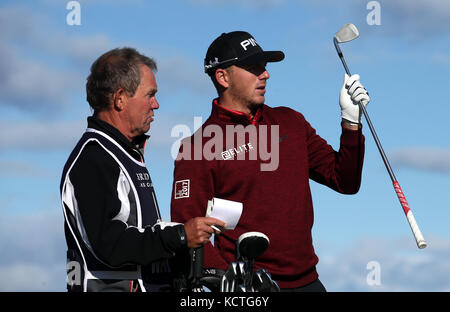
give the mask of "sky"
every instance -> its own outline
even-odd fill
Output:
[[[450,156],[448,91],[450,87],[450,2],[445,0],[342,0],[227,0],[113,1],[99,0],[74,1],[79,11],[68,1],[47,0],[35,1],[2,1],[0,6],[0,214],[0,291],[65,291],[65,244],[59,186],[62,169],[69,154],[86,127],[86,118],[92,113],[86,100],[85,83],[91,65],[98,56],[112,48],[130,46],[156,60],[159,108],[149,133],[151,137],[146,148],[146,163],[153,180],[163,218],[169,221],[173,168],[172,151],[180,137],[171,137],[172,128],[184,124],[194,131],[194,116],[206,120],[211,110],[211,101],[217,93],[203,70],[203,60],[210,43],[223,32],[242,30],[250,32],[265,50],[282,50],[287,57],[282,62],[269,64],[267,68],[271,76],[267,85],[266,104],[270,106],[287,106],[302,113],[322,137],[337,150],[339,146],[340,126],[339,92],[344,78],[344,71],[332,43],[333,36],[345,23],[352,22],[359,28],[360,38],[341,46],[351,72],[358,73],[372,100],[367,109],[383,146],[428,245],[425,249],[419,250],[367,125],[363,119],[363,131],[366,136],[366,150],[361,189],[356,195],[342,195],[311,181],[315,215],[313,242],[319,261],[317,268],[321,280],[329,291],[450,291],[450,213],[448,196],[450,187]]]

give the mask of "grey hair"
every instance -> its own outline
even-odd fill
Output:
[[[92,64],[86,85],[87,100],[92,109],[96,112],[104,110],[109,107],[112,101],[112,96],[118,89],[122,88],[129,96],[133,96],[140,83],[141,77],[140,65],[148,66],[154,73],[157,69],[156,63],[153,59],[139,53],[136,49],[128,47],[112,49],[102,55]]]

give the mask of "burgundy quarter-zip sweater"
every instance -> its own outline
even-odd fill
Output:
[[[255,268],[264,268],[270,272],[281,288],[296,288],[310,283],[319,278],[315,267],[318,262],[313,246],[311,232],[313,224],[313,206],[309,183],[309,179],[325,185],[340,193],[353,194],[359,190],[364,156],[364,137],[360,129],[354,131],[343,128],[338,153],[321,138],[301,114],[287,107],[272,107],[261,105],[252,119],[244,113],[228,110],[219,105],[216,98],[213,102],[211,116],[193,136],[183,140],[175,165],[171,209],[172,221],[185,222],[191,218],[205,215],[208,201],[214,197],[243,203],[243,212],[236,228],[215,236],[214,245],[208,243],[205,247],[204,267],[226,270],[230,262],[235,261],[235,242],[242,233],[259,230],[270,238],[270,247],[255,263]]]

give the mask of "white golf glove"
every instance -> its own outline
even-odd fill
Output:
[[[349,77],[346,73],[344,77],[344,82],[340,92],[339,102],[341,109],[341,115],[342,119],[351,123],[357,124],[361,124],[361,114],[358,103],[361,101],[364,106],[366,107],[370,100],[367,90],[364,88],[360,82],[360,77],[357,73]]]

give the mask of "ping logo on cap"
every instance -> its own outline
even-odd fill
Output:
[[[246,52],[247,50],[247,46],[251,45],[253,46],[257,46],[257,43],[255,39],[254,38],[250,38],[245,40],[241,42],[240,43],[240,44],[243,48]]]

